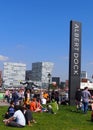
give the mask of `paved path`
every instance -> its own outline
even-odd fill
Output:
[[[9,106],[9,103],[1,101],[0,102],[0,106]]]

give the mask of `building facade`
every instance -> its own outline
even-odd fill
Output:
[[[2,85],[2,71],[0,71],[0,88]]]
[[[60,77],[52,77],[52,82],[55,82],[58,87],[60,84]]]
[[[85,71],[81,71],[81,79],[87,79],[87,72]]]
[[[25,79],[28,80],[32,80],[32,70],[26,70],[26,75]]]
[[[19,63],[5,62],[4,64],[3,79],[5,88],[6,87],[16,87],[20,86],[20,81],[25,81],[25,76],[26,68],[26,64]]]
[[[51,75],[53,68],[54,64],[51,62],[35,62],[37,63],[32,63],[32,81],[40,82],[42,86],[46,86],[47,83],[48,85],[49,79],[48,74],[50,73]]]

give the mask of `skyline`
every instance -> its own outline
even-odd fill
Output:
[[[82,26],[81,50],[81,69],[82,71],[86,71],[88,73],[88,77],[91,78],[93,73],[93,61],[92,57],[93,53],[93,35],[92,37],[93,31],[93,19],[92,14],[93,10],[92,6],[93,4],[92,0],[85,0],[87,1],[82,0],[82,1],[78,0],[78,2],[74,2],[74,0],[40,0],[26,0],[7,0],[2,0],[4,1],[0,1],[0,46],[1,44],[0,51],[0,70],[2,70],[3,66],[3,62],[19,62],[23,63],[27,65],[27,69],[32,69],[32,63],[37,62],[53,62],[54,66],[53,70],[52,77],[61,77],[62,82],[63,81],[68,79],[69,59],[69,53],[70,25],[70,21],[72,20],[76,21],[81,22]]]

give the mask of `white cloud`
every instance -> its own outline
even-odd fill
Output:
[[[9,59],[8,57],[1,55],[0,56],[0,61],[5,61]]]

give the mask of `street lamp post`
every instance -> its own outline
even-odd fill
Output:
[[[51,75],[52,74],[48,73],[48,80],[49,78],[48,83],[48,94],[50,90],[50,81]]]

